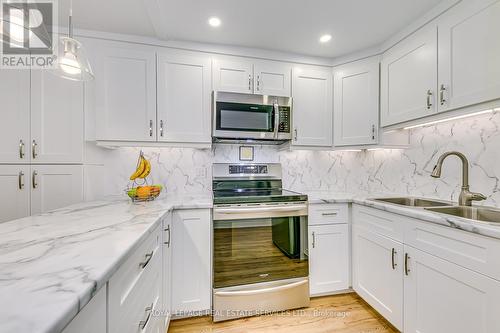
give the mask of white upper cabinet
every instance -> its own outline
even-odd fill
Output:
[[[210,120],[211,108],[211,58],[207,55],[201,53],[169,51],[158,53],[158,60],[157,80],[158,88],[158,108],[157,125],[158,141],[174,142],[211,143],[211,124]]]
[[[332,73],[330,68],[307,67],[298,66],[293,68],[292,88],[293,106],[293,135],[292,144],[300,146],[332,146],[332,112],[332,97],[333,93],[332,84]]]
[[[95,108],[97,124],[97,140],[124,141],[156,141],[156,55],[153,47],[125,43],[92,41],[88,46],[89,54],[95,74],[95,81],[89,84],[95,84]]]
[[[0,187],[3,191],[0,191],[0,223],[24,217],[30,215],[30,169],[29,165],[0,165]]]
[[[371,144],[377,144],[379,116],[379,61],[378,56],[364,60],[358,61],[334,68],[334,146],[341,146]]]
[[[436,110],[437,54],[437,30],[435,24],[429,24],[405,39],[384,53],[381,65],[381,126],[387,126],[435,114]]]
[[[63,207],[83,201],[83,166],[75,165],[32,165],[31,172],[28,176],[31,181],[31,214],[33,215],[47,212],[48,211]]]
[[[214,60],[213,77],[214,90],[228,92],[265,95],[290,97],[291,89],[291,64],[274,61],[261,61],[244,58],[232,57],[221,57]]]
[[[84,122],[83,83],[64,79],[45,71],[37,70],[32,72],[31,79],[31,140],[28,148],[32,163],[83,163]]]
[[[500,1],[483,0],[465,1],[453,8],[443,16],[438,25],[439,37],[439,79],[438,83],[439,97],[439,111],[445,111],[500,98]]]
[[[29,162],[30,158],[29,150],[30,144],[30,70],[0,70],[0,99],[2,102],[2,106],[0,126],[0,163],[18,163]]]
[[[405,256],[407,257],[405,271],[404,291],[405,307],[404,333],[439,333],[443,332],[464,333],[476,332],[481,333],[500,332],[500,322],[497,317],[500,312],[500,282],[463,267],[441,259],[432,255],[405,245]]]
[[[275,96],[283,96],[288,97],[291,93],[291,65],[272,61],[259,61],[254,64],[254,74],[255,86],[254,92],[257,94]]]
[[[249,94],[253,93],[253,64],[251,60],[243,58],[222,58],[214,60],[213,78],[214,90],[219,91],[239,93],[245,93]]]

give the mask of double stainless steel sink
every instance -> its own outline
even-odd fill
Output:
[[[444,201],[426,199],[409,197],[396,197],[392,198],[377,198],[372,200],[382,202],[403,206],[419,208],[422,208],[426,210],[442,214],[455,216],[478,221],[500,223],[500,209],[486,207],[468,206],[457,206],[450,202]]]

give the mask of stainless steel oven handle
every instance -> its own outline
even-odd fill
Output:
[[[244,296],[255,295],[272,292],[280,291],[289,289],[303,285],[309,282],[307,281],[309,280],[302,280],[304,281],[300,281],[288,284],[275,287],[259,289],[255,290],[232,291],[217,291],[213,294],[216,296]]]
[[[263,207],[252,207],[230,208],[215,208],[216,213],[221,214],[235,214],[245,213],[268,212],[286,212],[290,211],[291,212],[299,210],[306,209],[308,205],[291,205],[289,206],[285,206]]]

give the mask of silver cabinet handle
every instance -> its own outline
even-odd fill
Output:
[[[397,264],[395,262],[395,256],[397,252],[396,252],[395,248],[392,248],[392,260],[391,265],[392,263],[392,268],[393,270],[396,269]]]
[[[258,75],[257,78],[257,91],[260,91],[260,75]]]
[[[161,121],[160,119],[160,137],[163,137],[163,124],[164,124],[162,119]]]
[[[25,186],[24,181],[24,172],[22,171],[20,171],[18,177],[18,186],[19,190],[22,190],[24,187]]]
[[[149,132],[151,138],[153,135],[153,120],[150,120],[149,123]]]
[[[32,156],[34,160],[38,155],[37,150],[37,148],[38,144],[37,144],[36,140],[33,140],[32,143]]]
[[[145,328],[148,323],[150,319],[153,307],[153,302],[151,305],[145,308],[146,317],[145,319],[140,321],[139,323],[139,327],[142,331]]]
[[[37,176],[38,174],[36,170],[34,172],[33,170],[32,177],[32,185],[33,189],[36,189],[38,186],[37,180]]]
[[[249,73],[248,80],[248,90],[251,91],[251,76]]]
[[[408,276],[410,271],[409,266],[409,261],[410,257],[407,252],[406,254],[405,252],[405,263],[404,261],[405,269],[405,275],[407,275]]]
[[[312,232],[312,247],[315,248],[315,242],[316,244],[315,237],[315,232]]]
[[[433,105],[431,99],[433,95],[432,91],[430,90],[428,90],[427,93],[427,100],[426,98],[427,109],[431,109],[432,105]]]
[[[372,140],[375,140],[375,126],[373,123],[372,128]]]
[[[143,262],[139,263],[140,268],[144,269],[149,263],[152,258],[154,251],[150,251],[152,252],[146,254],[145,257],[146,260]]]
[[[441,84],[440,89],[440,105],[444,105],[446,102],[445,96],[444,96],[446,89],[445,85],[443,84]]]
[[[167,247],[170,247],[171,236],[170,225],[168,225],[166,229],[164,229],[168,234],[168,241],[164,242],[165,245],[167,245]]]
[[[335,212],[331,212],[327,213],[322,213],[322,216],[335,216],[339,213]]]
[[[298,131],[296,127],[294,130],[294,141],[297,141],[298,137]]]
[[[19,153],[20,159],[23,159],[25,155],[25,144],[21,138],[19,145]]]

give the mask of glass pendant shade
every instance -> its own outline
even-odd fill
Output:
[[[59,40],[56,70],[58,76],[68,79],[78,81],[88,81],[93,79],[94,75],[81,43],[70,37],[61,37]]]

